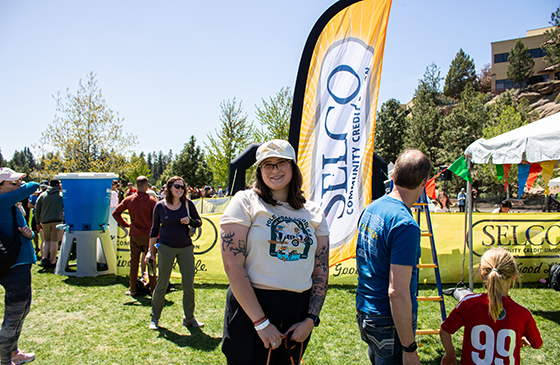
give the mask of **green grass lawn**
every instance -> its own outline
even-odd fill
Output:
[[[119,278],[113,275],[90,278],[78,278],[53,275],[52,270],[45,270],[38,266],[33,266],[33,301],[31,311],[26,320],[20,342],[20,349],[36,352],[35,364],[225,364],[225,358],[220,348],[225,297],[227,285],[199,282],[195,285],[197,306],[195,313],[198,319],[206,324],[203,329],[189,329],[181,325],[182,316],[180,284],[175,286],[179,289],[166,295],[167,302],[160,320],[161,331],[149,331],[148,326],[150,310],[150,297],[133,298],[123,295],[127,288],[127,278]],[[355,319],[355,286],[331,286],[321,316],[321,324],[314,332],[304,359],[305,364],[369,364],[366,345],[361,341]],[[545,343],[543,350],[522,349],[522,359],[524,364],[551,364],[560,363],[560,344],[558,340],[560,329],[560,292],[544,289],[540,285],[526,284],[521,288],[513,289],[510,293],[513,299],[527,307],[533,312]],[[422,343],[419,353],[423,364],[439,364],[443,353],[443,349],[437,336],[425,336],[420,339]],[[441,321],[438,304],[434,303],[420,303],[419,316],[419,328],[438,328]],[[434,285],[421,285],[421,295],[436,295]],[[448,313],[457,303],[452,297],[445,297]],[[454,335],[454,341],[459,353],[462,336],[462,332]],[[3,298],[4,291],[0,286],[0,294]],[[0,313],[3,317],[3,302],[2,302]],[[480,292],[479,286],[475,291]]]

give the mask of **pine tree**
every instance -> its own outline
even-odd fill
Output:
[[[27,158],[24,152],[23,151],[19,151],[15,150],[11,160],[8,163],[9,168],[10,168],[15,171],[19,172],[24,173],[29,176],[31,170],[30,169],[28,163]]]
[[[375,139],[374,150],[385,162],[395,162],[400,152],[404,149],[405,143],[405,133],[408,124],[406,118],[405,111],[396,99],[390,99],[382,105],[375,124]]]
[[[429,93],[432,99],[436,104],[440,104],[439,101],[441,93],[442,93],[440,84],[442,80],[440,68],[433,62],[428,67],[427,65],[426,70],[423,76],[423,79],[419,80],[419,86],[424,90]]]
[[[432,162],[434,167],[440,165],[440,150],[442,147],[442,130],[443,114],[441,110],[434,101],[430,92],[420,84],[415,94],[414,103],[411,109],[411,118],[407,136],[406,146],[419,149],[427,155]]]
[[[196,138],[191,135],[189,142],[185,143],[183,149],[165,171],[161,178],[162,183],[172,176],[179,176],[183,177],[188,185],[201,187],[200,186],[213,184],[213,174],[207,162],[204,154],[200,146],[196,146]]]
[[[551,20],[549,23],[554,27],[551,29],[546,31],[544,35],[546,40],[542,45],[541,43],[541,48],[545,51],[546,55],[544,58],[544,62],[550,65],[556,65],[560,64],[560,6],[556,11],[551,14]]]
[[[474,60],[468,55],[461,48],[452,62],[448,73],[445,80],[445,84],[443,92],[445,96],[458,100],[460,97],[467,84],[473,85],[476,89],[477,85],[476,72]]]
[[[443,163],[447,165],[450,164],[463,154],[464,150],[473,142],[482,137],[482,131],[488,117],[484,105],[486,101],[485,96],[475,91],[473,86],[468,84],[463,92],[461,96],[461,100],[453,110],[450,115],[444,118],[442,138],[443,142],[441,152]]]
[[[534,73],[534,68],[535,62],[528,52],[528,49],[522,41],[518,39],[510,51],[508,59],[509,64],[506,71],[508,79],[512,80],[517,85],[522,87],[524,82],[527,83]]]

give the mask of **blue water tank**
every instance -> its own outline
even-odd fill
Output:
[[[64,208],[65,223],[70,230],[81,231],[91,231],[102,230],[108,224],[111,193],[112,180],[117,179],[118,175],[111,173],[63,173],[55,176],[55,177],[61,180]]]

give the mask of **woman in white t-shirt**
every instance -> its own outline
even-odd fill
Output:
[[[220,233],[223,262],[230,284],[227,294],[222,349],[227,358],[227,364],[265,364],[270,357],[270,364],[299,364],[313,328],[319,324],[319,315],[327,292],[329,250],[328,227],[324,214],[319,205],[304,198],[301,190],[303,178],[295,159],[295,150],[286,140],[271,140],[258,147],[256,158],[256,182],[252,189],[238,192],[232,199],[221,219]]]

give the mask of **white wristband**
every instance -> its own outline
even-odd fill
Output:
[[[262,330],[267,327],[270,323],[268,319],[265,320],[265,321],[258,325],[254,326],[254,328],[258,331]]]

